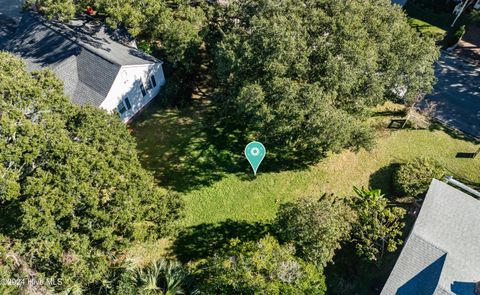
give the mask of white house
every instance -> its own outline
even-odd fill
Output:
[[[44,67],[51,68],[64,83],[65,92],[73,102],[82,105],[89,104],[118,114],[123,122],[128,122],[156,96],[165,83],[162,62],[128,45],[131,40],[126,35],[107,28],[100,23],[87,18],[75,20],[67,24],[46,20],[38,14],[26,13],[22,17],[14,35],[4,48],[26,60],[28,70],[35,70]]]

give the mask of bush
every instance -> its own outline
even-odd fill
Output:
[[[335,199],[328,195],[324,195],[320,200],[303,199],[293,203],[282,204],[273,225],[274,230],[280,241],[293,244],[296,248],[298,256],[305,260],[313,263],[320,267],[324,267],[328,263],[332,261],[335,251],[341,247],[341,242],[347,239],[351,231],[352,225],[356,218],[355,214],[352,209],[341,200]]]
[[[114,288],[107,294],[124,295],[137,294],[141,295],[158,294],[190,294],[188,295],[200,294],[196,285],[197,281],[191,272],[179,262],[174,260],[170,260],[162,258],[154,261],[142,268],[126,265],[124,269],[121,269],[117,277],[114,282]]]
[[[465,33],[466,31],[465,25],[461,25],[463,26],[458,27],[453,33],[451,32],[448,34],[445,40],[446,47],[450,47],[453,46],[458,43]]]
[[[406,195],[416,197],[425,193],[428,189],[429,185],[433,178],[441,179],[445,174],[445,170],[443,166],[435,160],[427,158],[418,158],[408,162],[400,164],[394,175],[394,187],[397,194],[404,196]]]
[[[465,25],[460,26],[455,32],[454,35],[457,40],[460,40],[464,35],[466,31]]]
[[[218,254],[206,262],[200,269],[204,270],[204,278],[200,287],[205,294],[316,294],[321,295],[326,293],[325,278],[320,269],[294,256],[295,250],[291,244],[280,245],[276,239],[271,236],[267,236],[256,242],[241,242],[237,239],[231,240],[230,250]]]
[[[480,10],[474,10],[469,14],[468,18],[469,22],[474,23],[472,24],[480,25]]]
[[[357,213],[358,217],[358,222],[354,226],[352,234],[356,249],[358,255],[363,257],[370,261],[374,261],[380,264],[385,253],[388,252],[394,252],[402,242],[401,236],[403,228],[405,224],[401,221],[405,214],[405,209],[391,206],[387,198],[383,195],[379,189],[359,189],[354,186],[354,191],[356,195],[353,199],[352,206]]]

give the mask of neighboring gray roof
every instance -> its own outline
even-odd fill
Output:
[[[152,64],[160,61],[133,48],[120,44],[112,39],[103,25],[85,19],[73,21],[67,25],[54,21],[46,21],[37,14],[25,13],[22,18],[14,35],[6,46],[7,50],[25,59],[29,70],[35,70],[45,67],[51,68],[64,83],[66,94],[70,96],[73,102],[83,105],[88,104],[99,106],[105,99],[122,65]]]
[[[418,217],[410,235],[382,291],[381,295],[391,295],[395,294],[402,295],[410,294],[435,295],[450,295],[454,294],[469,295],[474,295],[474,283],[480,281],[480,201],[440,181],[434,179],[431,184]]]

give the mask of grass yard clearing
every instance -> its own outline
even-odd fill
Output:
[[[378,127],[377,145],[370,151],[362,150],[357,153],[349,151],[331,155],[321,162],[305,169],[275,172],[263,172],[261,167],[257,177],[253,177],[247,160],[234,161],[228,151],[217,151],[210,145],[203,114],[209,106],[195,101],[194,104],[180,108],[164,108],[154,104],[132,124],[132,133],[137,138],[139,155],[145,167],[153,172],[159,184],[182,193],[186,202],[185,218],[178,222],[182,229],[176,238],[138,245],[124,254],[134,263],[143,265],[154,259],[165,255],[172,256],[185,263],[201,261],[227,245],[232,238],[239,238],[243,241],[256,241],[269,231],[268,223],[275,215],[280,204],[301,197],[319,197],[324,191],[344,195],[352,195],[352,186],[369,186],[381,189],[392,198],[392,173],[395,163],[421,156],[431,156],[443,163],[455,178],[475,184],[480,184],[480,159],[456,158],[457,153],[473,153],[479,146],[460,135],[440,128],[428,130],[398,129],[388,129],[389,122],[399,113],[400,105],[388,104],[371,118],[372,124]],[[357,258],[351,246],[343,249],[336,255],[335,262],[326,269],[327,283],[333,295],[338,286],[354,291],[361,295],[373,294],[371,289],[383,286],[400,252],[400,248],[386,256],[380,268]],[[408,216],[405,234],[410,230],[414,219]]]
[[[438,8],[430,7],[431,4],[423,2],[420,0],[409,0],[403,7],[408,16],[408,21],[411,27],[418,31],[422,36],[431,37],[435,40],[437,44],[443,47],[448,47],[453,45],[458,40],[453,36],[459,27],[467,22],[467,18],[465,13],[459,18],[454,27],[450,27],[456,16],[452,12],[444,9],[438,12]]]
[[[323,161],[306,169],[276,172],[262,172],[261,166],[257,178],[252,177],[246,159],[237,164],[229,160],[227,152],[223,158],[222,151],[213,151],[205,135],[201,111],[195,106],[166,109],[153,106],[132,125],[133,135],[137,138],[139,154],[145,167],[153,171],[160,184],[184,193],[186,205],[186,217],[181,223],[185,226],[193,226],[203,224],[215,224],[229,219],[249,222],[266,221],[274,217],[279,204],[301,197],[319,197],[323,192],[341,194],[352,194],[352,186],[370,186],[374,188],[380,188],[389,195],[391,194],[391,180],[392,164],[420,156],[431,156],[443,163],[454,177],[472,183],[480,183],[480,159],[456,158],[456,154],[473,152],[479,147],[473,142],[441,129],[423,130],[404,129],[396,130],[381,128],[379,132],[376,146],[370,151],[361,150],[357,153],[346,151],[339,154],[331,155]],[[371,119],[386,127],[391,117],[388,114]],[[390,109],[399,107],[390,104]]]
[[[436,30],[440,30],[447,31],[449,30],[451,24],[455,17],[453,14],[454,13],[438,12],[428,7],[423,7],[415,1],[409,0],[403,7],[407,13],[409,17],[419,20],[423,23],[428,25]]]
[[[299,197],[318,197],[324,192],[330,192],[338,194],[352,194],[352,186],[371,186],[375,188],[382,188],[383,192],[391,193],[391,164],[421,156],[433,156],[444,164],[456,178],[466,179],[476,183],[480,183],[480,158],[475,159],[455,158],[456,152],[467,151],[475,151],[475,146],[471,142],[455,139],[441,130],[432,131],[426,130],[402,130],[385,133],[371,152],[363,150],[357,153],[346,151],[340,154],[331,156],[319,164],[304,171],[289,171],[277,173],[259,173],[257,180],[243,180],[238,176],[230,175],[209,187],[194,191],[186,195],[186,214],[185,225],[195,225],[203,223],[214,223],[228,219],[254,221],[267,220],[274,217],[278,205]]]
[[[416,18],[409,18],[408,21],[411,27],[415,29],[423,35],[429,36],[433,37],[436,41],[441,41],[446,36],[447,32],[447,31],[424,21]]]

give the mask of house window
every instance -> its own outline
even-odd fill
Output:
[[[122,115],[128,110],[126,109],[124,104],[123,101],[120,101],[120,102],[117,107],[118,112]]]
[[[131,109],[131,105],[129,100],[127,96],[124,100],[125,106],[126,104],[126,109],[129,110]]]
[[[152,75],[150,78],[151,84],[152,82],[153,87],[156,87],[157,84],[156,83],[155,77]]]
[[[147,93],[145,88],[142,82],[140,85],[141,91],[143,96],[146,96]]]

